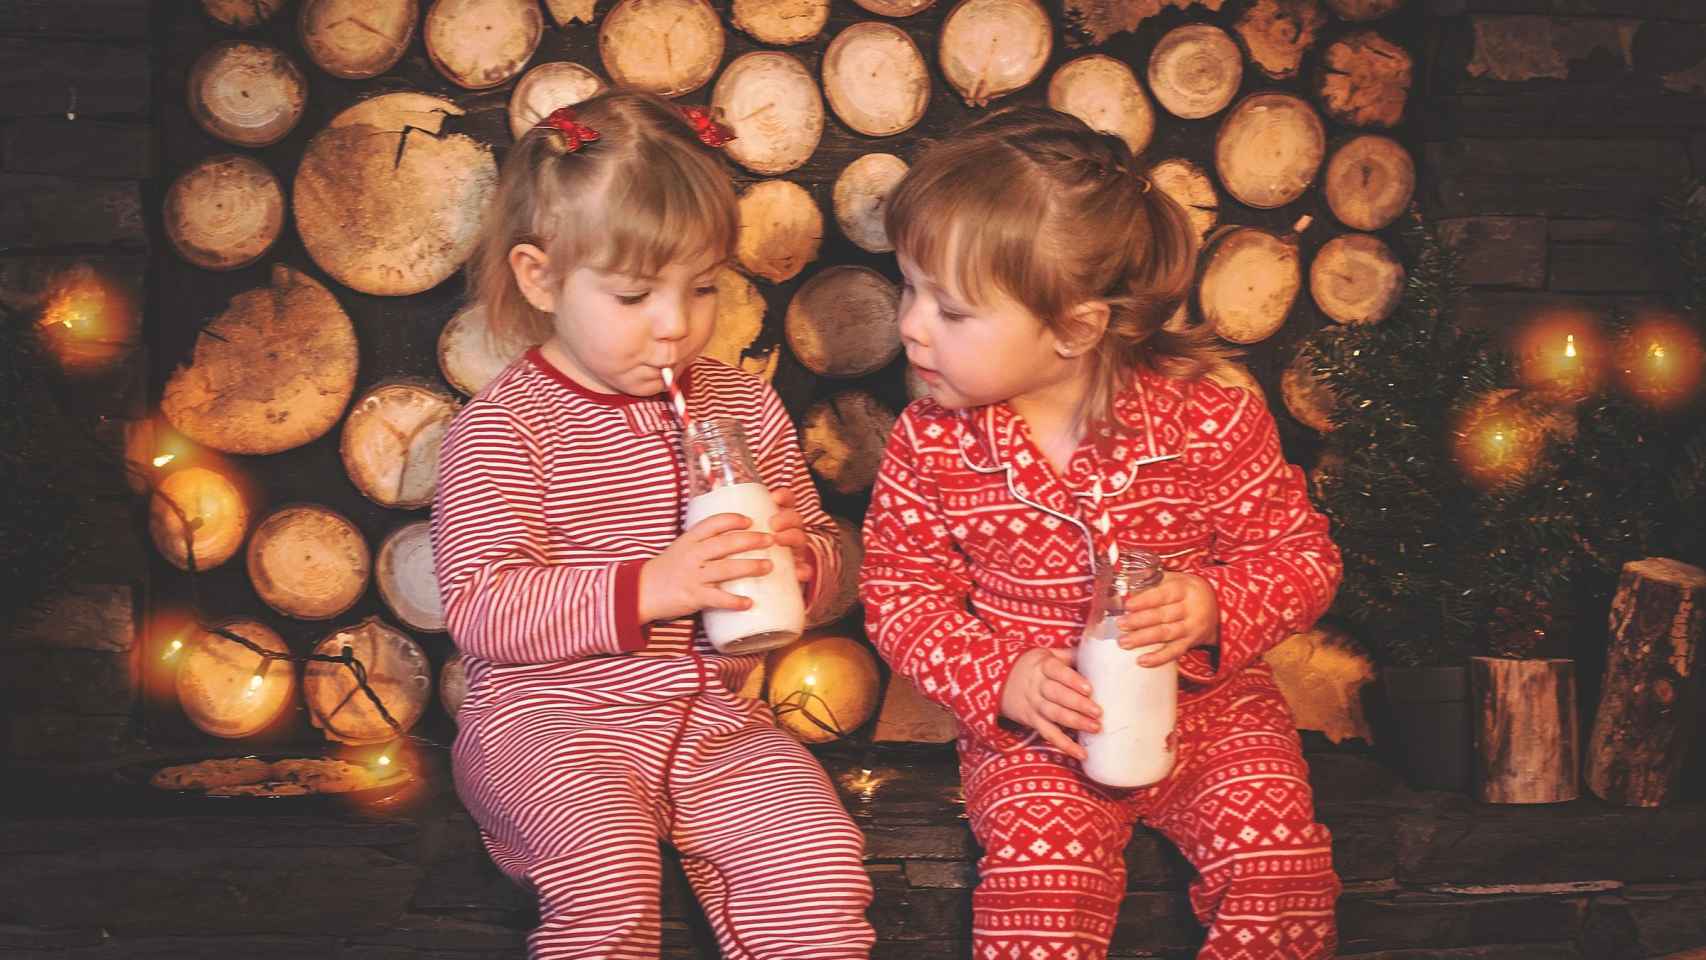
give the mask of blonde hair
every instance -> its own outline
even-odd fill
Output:
[[[553,318],[526,301],[509,266],[509,252],[516,244],[533,243],[545,251],[558,280],[577,267],[645,276],[654,275],[669,263],[706,257],[719,262],[733,255],[739,230],[733,185],[719,155],[701,142],[675,103],[648,93],[619,89],[608,91],[573,107],[576,122],[597,131],[599,137],[570,152],[565,136],[556,129],[535,126],[519,139],[504,160],[497,196],[486,218],[482,240],[467,268],[470,285],[486,309],[492,335],[501,342],[537,343],[549,337]]]
[[[1188,294],[1196,272],[1197,237],[1182,208],[1138,171],[1135,157],[1120,138],[1096,132],[1074,116],[1039,107],[1015,107],[992,114],[924,151],[891,196],[884,223],[894,245],[931,276],[946,281],[975,303],[986,303],[996,290],[1025,307],[1050,329],[1065,336],[1071,309],[1090,300],[1106,302],[1111,316],[1098,344],[1092,397],[1101,399],[1101,415],[1116,389],[1140,366],[1182,378],[1199,375],[1231,353],[1201,331],[1168,329],[1164,326]]]

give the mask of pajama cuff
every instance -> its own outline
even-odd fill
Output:
[[[645,648],[649,640],[649,631],[639,617],[639,578],[643,560],[623,561],[616,565],[613,589],[613,608],[615,633],[620,653],[634,652]]]

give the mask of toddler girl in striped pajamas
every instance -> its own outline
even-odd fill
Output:
[[[713,330],[717,274],[734,251],[738,223],[732,185],[715,150],[729,135],[704,114],[643,93],[611,92],[550,116],[513,146],[471,275],[495,332],[540,343],[501,373],[458,414],[443,444],[433,523],[433,554],[452,638],[467,660],[469,687],[452,756],[457,787],[499,868],[539,897],[540,923],[528,939],[530,958],[656,958],[660,950],[660,841],[674,846],[727,958],[865,958],[873,938],[864,916],[872,891],[862,864],[862,838],[815,758],[774,723],[765,704],[735,695],[757,658],[720,655],[706,642],[698,612],[748,604],[717,584],[767,571],[770,562],[735,557],[773,542],[793,548],[809,602],[837,577],[833,528],[807,475],[792,424],[767,383],[699,355]],[[682,531],[685,480],[678,419],[663,394],[665,367],[673,373],[695,417],[735,417],[743,423],[763,479],[781,507],[770,535],[747,530],[747,518],[722,513]]]
[[[961,772],[972,829],[983,850],[973,902],[974,960],[1092,960],[1105,956],[1126,883],[1123,853],[1136,821],[1164,833],[1198,869],[1189,900],[1207,930],[1203,960],[1331,957],[1337,891],[1327,828],[1317,823],[1298,734],[1261,653],[1325,612],[1342,570],[1324,518],[1308,502],[1301,472],[1282,459],[1274,423],[1259,394],[1220,386],[1200,374],[1219,357],[1207,340],[1163,326],[1184,298],[1194,273],[1195,235],[1181,209],[1141,174],[1127,145],[1059,112],[1024,107],[990,116],[919,157],[891,197],[886,222],[905,280],[899,322],[909,361],[933,394],[909,406],[891,436],[866,522],[861,593],[872,638],[890,664],[958,717]],[[1109,789],[1085,777],[1073,731],[1096,731],[1101,713],[1072,658],[1090,607],[1093,561],[1114,549],[1159,553],[1167,572],[1159,585],[1128,598],[1119,643],[1147,666],[1176,661],[1181,675],[1173,770],[1142,789]]]

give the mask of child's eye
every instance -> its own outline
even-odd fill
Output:
[[[699,296],[707,296],[714,295],[717,291],[716,285],[712,284],[710,285],[705,285],[695,288],[695,294]]]
[[[617,300],[624,305],[636,305],[644,301],[649,294],[649,290],[632,294],[615,294]]]
[[[947,322],[958,322],[966,319],[968,315],[942,310],[938,310],[941,319]]]

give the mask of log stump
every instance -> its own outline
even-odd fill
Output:
[[[897,18],[911,16],[934,5],[935,0],[854,0],[855,4],[865,10],[879,15]]]
[[[1209,174],[1193,161],[1183,158],[1171,158],[1157,163],[1150,169],[1149,176],[1153,183],[1184,209],[1200,240],[1205,240],[1217,225],[1219,209],[1218,195]]]
[[[1404,0],[1326,0],[1329,7],[1343,19],[1354,22],[1363,22],[1375,20],[1387,16],[1403,5]]]
[[[223,271],[241,268],[256,261],[269,250],[281,232],[285,216],[285,199],[277,178],[265,166],[250,157],[224,153],[202,161],[175,178],[163,202],[163,227],[175,251],[186,261],[203,269]]]
[[[269,20],[285,6],[286,0],[200,0],[204,11],[211,19],[225,27],[238,30],[247,30]]]
[[[1357,230],[1372,232],[1389,226],[1410,204],[1416,184],[1415,166],[1409,152],[1394,139],[1378,135],[1361,135],[1350,140],[1335,151],[1327,166],[1324,188],[1326,199],[1335,216],[1345,225]]]
[[[944,76],[969,106],[981,107],[1025,87],[1037,78],[1047,61],[1052,47],[1053,26],[1038,0],[962,0],[946,16],[939,37],[939,60]]]
[[[871,374],[887,365],[901,350],[898,322],[899,293],[894,284],[873,269],[855,265],[834,265],[815,274],[798,289],[788,307],[784,321],[785,334],[790,350],[808,370],[822,377],[849,378]]]
[[[463,307],[447,322],[440,335],[437,349],[439,368],[446,381],[459,392],[467,396],[474,396],[510,364],[523,355],[529,345],[500,339],[487,323],[485,307],[475,301]]]
[[[519,140],[546,116],[559,107],[577,105],[604,90],[604,82],[588,68],[576,63],[561,61],[540,64],[523,75],[512,92],[508,107],[509,126],[514,139]]]
[[[1288,94],[1268,92],[1248,95],[1227,115],[1216,136],[1215,163],[1222,184],[1233,197],[1248,206],[1260,209],[1279,208],[1299,198],[1314,181],[1325,155],[1325,130],[1319,115],[1304,101]]]
[[[435,0],[425,19],[423,34],[429,58],[442,74],[456,84],[469,89],[482,90],[501,85],[520,73],[539,45],[544,29],[543,16],[536,0]]]
[[[1298,76],[1304,55],[1316,42],[1320,28],[1324,26],[1327,19],[1320,6],[1319,0],[1258,0],[1245,9],[1233,29],[1254,66],[1269,79],[1284,80]]]
[[[725,40],[719,16],[705,0],[621,0],[605,17],[599,32],[599,50],[606,73],[617,85],[637,87],[669,98],[695,91],[709,82],[722,58]]]
[[[1657,807],[1675,798],[1679,775],[1699,723],[1701,648],[1706,641],[1706,570],[1668,558],[1649,558],[1624,564],[1610,613],[1611,640],[1603,691],[1592,728],[1585,775],[1590,791],[1608,802],[1628,806]]]
[[[830,0],[733,0],[730,21],[733,26],[763,43],[782,46],[804,43],[816,38],[827,24],[830,11]]]
[[[174,471],[160,481],[149,500],[149,528],[151,537],[162,556],[180,570],[190,570],[190,552],[193,546],[195,571],[210,570],[228,561],[241,546],[248,529],[250,513],[241,491],[222,473],[203,467],[189,467]]]
[[[1337,398],[1329,385],[1314,376],[1308,354],[1300,349],[1282,374],[1280,388],[1282,401],[1287,409],[1297,421],[1319,433],[1326,434],[1333,429],[1332,415],[1337,405]]]
[[[385,538],[379,551],[375,571],[375,580],[381,599],[399,621],[409,628],[422,632],[437,633],[446,631],[445,613],[438,589],[430,539],[430,521],[420,520],[398,528]]]
[[[177,368],[167,380],[161,404],[162,413],[176,429],[196,442],[228,453],[269,454],[295,448],[320,437],[335,425],[353,393],[359,350],[350,319],[330,293],[313,278],[281,265],[273,266],[271,285],[234,296],[225,312],[209,324],[197,340],[190,365]]]
[[[282,614],[302,620],[324,620],[338,616],[352,607],[366,589],[371,571],[371,553],[360,531],[346,517],[322,505],[292,504],[278,508],[260,523],[250,541],[246,557],[249,578],[258,595],[268,606]]]
[[[1404,48],[1371,31],[1364,31],[1333,42],[1325,52],[1317,91],[1327,114],[1342,123],[1357,127],[1393,127],[1402,119],[1411,84],[1412,58]]]
[[[235,145],[254,148],[271,145],[293,130],[307,108],[307,82],[300,68],[281,50],[269,45],[227,40],[207,50],[192,67],[187,86],[189,111],[201,128],[218,139]]]
[[[738,200],[739,231],[736,260],[747,273],[774,283],[782,283],[797,275],[805,266],[817,258],[824,229],[822,214],[810,194],[798,184],[783,180],[768,180],[751,185]]]
[[[861,390],[850,390],[813,404],[802,420],[802,449],[810,470],[839,493],[853,495],[869,489],[875,481],[884,448],[897,418],[873,396]]]
[[[816,632],[771,653],[767,658],[768,698],[779,725],[807,743],[826,743],[845,737],[862,727],[877,709],[881,675],[875,656],[867,646],[852,635],[836,632]]]
[[[907,164],[896,155],[885,153],[870,153],[857,158],[844,169],[833,185],[832,198],[835,217],[843,235],[860,248],[872,253],[890,253],[894,248],[886,233],[885,218],[888,199],[907,171]]]
[[[291,662],[268,659],[227,638],[198,628],[184,647],[174,680],[179,704],[187,719],[206,734],[226,739],[248,738],[267,728],[286,711],[295,694],[296,668]],[[277,633],[255,620],[230,618],[215,625],[274,653],[289,655],[289,648]]]
[[[394,67],[407,50],[413,37],[419,14],[419,0],[304,0],[298,20],[298,27],[304,48],[313,62],[329,74],[346,79],[364,79],[377,76]]]
[[[717,315],[712,334],[701,355],[747,371],[768,380],[774,371],[769,356],[748,357],[747,353],[762,336],[767,304],[753,283],[735,269],[722,269],[717,276]]]
[[[824,125],[823,99],[807,67],[794,55],[776,51],[757,51],[743,55],[730,63],[718,80],[711,98],[712,114],[731,128],[737,137],[724,148],[731,159],[757,174],[775,176],[804,166],[821,141]]]
[[[1483,802],[1521,804],[1566,802],[1578,798],[1578,729],[1574,661],[1558,659],[1522,660],[1474,656],[1470,660],[1472,695],[1476,708],[1476,759],[1478,796]]]
[[[404,99],[383,104],[376,100],[356,105],[312,139],[297,170],[292,199],[296,226],[309,256],[326,272],[353,290],[380,296],[405,296],[429,290],[454,274],[476,246],[488,205],[496,194],[497,170],[491,147],[461,133],[439,134],[444,117],[462,113],[453,103],[439,99],[434,113],[425,112],[419,94],[398,94]],[[427,128],[414,124],[417,119],[432,123]]]
[[[1091,54],[1070,61],[1057,69],[1049,84],[1046,98],[1051,108],[1077,117],[1093,129],[1122,139],[1134,155],[1141,154],[1153,138],[1156,120],[1153,106],[1130,68],[1114,58],[1100,54]]]
[[[367,682],[404,733],[419,720],[432,696],[432,666],[422,650],[411,638],[374,616],[331,634],[314,649],[315,654],[338,657],[345,648],[364,666]],[[309,662],[304,673],[304,697],[312,723],[331,741],[357,745],[387,742],[399,736],[357,684],[354,673],[341,663]]]
[[[1303,284],[1297,237],[1283,237],[1257,227],[1227,227],[1210,239],[1198,292],[1200,314],[1221,338],[1237,344],[1252,344],[1269,338],[1283,326]]]
[[[1381,239],[1372,234],[1344,234],[1331,240],[1318,251],[1310,269],[1310,288],[1314,300],[1323,313],[1336,323],[1345,324],[1380,322],[1390,316],[1402,299],[1405,276],[1404,268]]]
[[[382,507],[412,509],[430,505],[436,489],[438,453],[444,436],[460,405],[454,398],[425,381],[412,379],[389,381],[371,389],[353,404],[343,430],[340,451],[347,475],[362,494]]]
[[[892,136],[911,128],[924,116],[930,96],[930,79],[923,55],[908,33],[889,23],[861,22],[840,31],[823,55],[822,72],[824,93],[837,117],[851,129],[870,137]]]
[[[1237,93],[1242,81],[1242,58],[1238,47],[1224,31],[1211,25],[1195,24],[1173,29],[1158,42],[1149,60],[1148,73],[1150,88],[1158,102],[1173,115],[1185,119],[1197,119],[1211,116],[1225,108]]]
[[[566,27],[575,22],[591,24],[595,17],[596,0],[545,0],[545,5],[553,20],[559,27]]]

